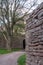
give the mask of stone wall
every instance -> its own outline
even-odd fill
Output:
[[[6,41],[2,35],[0,35],[0,48],[6,48]]]
[[[11,48],[21,48],[22,49],[23,48],[23,44],[24,36],[15,36],[13,40],[13,44],[11,44]],[[7,46],[6,41],[2,35],[0,37],[0,48],[5,48],[6,50],[6,44]]]
[[[26,65],[43,65],[43,3],[41,3],[29,16],[29,17],[26,22],[26,55],[27,53]]]
[[[15,36],[13,41],[12,48],[19,48],[23,49],[23,44],[24,36]]]

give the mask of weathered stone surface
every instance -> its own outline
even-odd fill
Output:
[[[26,47],[27,56],[26,63],[28,65],[43,65],[43,3],[41,3],[29,16],[29,17],[26,23],[27,23],[26,26],[26,42],[27,46]]]
[[[13,39],[13,43],[11,44],[11,48],[19,48],[23,49],[23,41],[25,37],[26,36],[15,36]],[[0,48],[5,48],[6,50],[6,44],[7,46],[5,38],[2,36],[4,35],[0,36]]]

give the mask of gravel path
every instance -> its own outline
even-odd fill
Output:
[[[4,54],[5,55],[0,55],[0,65],[17,65],[17,61],[18,57],[25,53],[26,52],[12,52],[14,53]]]

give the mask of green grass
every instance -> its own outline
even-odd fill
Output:
[[[14,49],[11,50],[13,51],[20,51],[22,49],[18,48],[14,48]]]
[[[5,54],[10,53],[16,51],[20,51],[22,49],[18,48],[14,48],[16,49],[12,49],[8,51],[7,49],[0,49],[0,54]]]
[[[26,65],[26,55],[23,55],[19,57],[17,63],[18,61],[18,65]]]
[[[5,49],[0,49],[0,54],[6,54],[11,52],[9,49],[9,51]]]

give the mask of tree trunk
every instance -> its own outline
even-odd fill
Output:
[[[7,50],[11,50],[10,43],[11,45],[11,38],[9,36],[6,42],[6,46]]]
[[[6,41],[6,48],[9,50],[11,50],[13,42],[13,37],[14,39],[13,34],[12,36],[8,36],[8,39]]]
[[[13,27],[12,29],[8,29],[7,32],[7,42],[6,40],[7,44],[6,42],[6,48],[9,50],[11,50],[11,47],[13,43]]]

